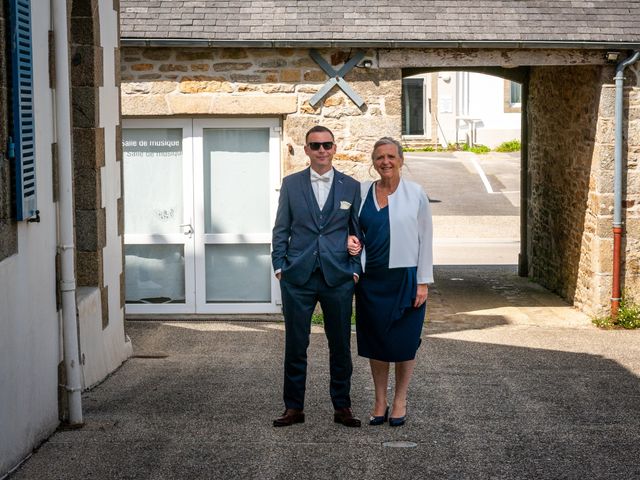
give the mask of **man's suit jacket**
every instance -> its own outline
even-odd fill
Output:
[[[321,213],[313,192],[310,179],[310,167],[300,172],[285,177],[283,181],[272,239],[272,262],[274,270],[281,269],[282,278],[288,282],[297,285],[306,284],[319,261],[326,283],[330,286],[335,286],[343,283],[352,278],[354,273],[361,274],[360,256],[350,256],[347,251],[347,235],[351,233],[360,237],[358,214],[360,202],[360,190],[359,183],[350,177],[334,169],[333,185],[327,201],[333,198],[332,204],[326,206]]]

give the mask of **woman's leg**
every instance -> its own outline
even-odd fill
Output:
[[[398,418],[406,415],[407,396],[410,380],[416,363],[415,359],[407,361],[399,362],[395,363],[395,390],[392,410],[391,415],[394,418]]]
[[[384,416],[387,405],[387,393],[389,369],[389,363],[382,361],[370,359],[370,365],[375,388],[375,405],[372,414],[374,416]]]

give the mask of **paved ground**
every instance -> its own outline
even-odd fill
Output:
[[[640,331],[600,331],[589,320],[541,288],[515,275],[513,266],[437,267],[437,287],[431,290],[429,318],[410,395],[408,425],[395,429],[385,426],[350,429],[333,424],[328,392],[328,364],[326,344],[321,328],[315,328],[311,344],[306,424],[275,430],[270,423],[281,410],[280,390],[283,335],[281,324],[273,322],[127,322],[136,355],[105,382],[83,396],[86,426],[78,431],[58,431],[11,479],[413,479],[628,479],[640,477],[638,450],[640,435]],[[366,362],[356,356],[352,393],[355,411],[365,418],[371,404],[372,386]],[[388,447],[385,442],[414,446],[410,448]]]
[[[478,155],[468,152],[412,152],[405,154],[405,166],[402,176],[422,184],[432,201],[433,214],[437,216],[519,216],[520,152],[506,153],[491,152],[486,154]]]
[[[423,184],[434,203],[436,286],[431,289],[429,315],[410,396],[408,425],[394,430],[388,426],[347,429],[334,424],[328,393],[328,359],[323,330],[315,326],[310,351],[306,424],[275,430],[270,421],[282,411],[280,395],[283,330],[277,316],[268,321],[244,318],[212,322],[128,322],[127,331],[134,344],[135,356],[101,385],[83,395],[86,425],[78,431],[58,431],[11,479],[22,479],[431,479],[640,479],[640,460],[637,454],[640,436],[640,331],[601,331],[553,294],[514,274],[519,244],[518,181],[518,154],[479,156],[460,153],[411,154],[407,176]],[[355,365],[352,394],[355,412],[365,419],[371,406],[372,386],[366,361],[354,355]]]
[[[440,265],[463,265],[467,264],[504,265],[517,264],[520,247],[520,153],[491,153],[478,155],[468,152],[414,152],[406,154],[403,176],[421,184],[430,197],[434,223],[434,262]]]

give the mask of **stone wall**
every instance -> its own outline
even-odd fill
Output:
[[[534,67],[531,71],[528,119],[529,125],[529,176],[530,180],[529,231],[530,277],[564,297],[589,314],[600,315],[608,312],[611,293],[613,190],[614,104],[613,67],[586,66],[578,67]],[[626,272],[625,283],[629,292],[638,291],[640,267],[638,260],[639,233],[638,218],[640,196],[638,162],[640,155],[640,89],[628,86],[624,93],[631,98],[631,109],[626,111],[631,121],[625,124],[629,140],[627,170],[628,186],[625,207],[627,233],[624,238],[626,253]]]
[[[104,86],[103,69],[103,52],[100,42],[100,24],[98,12],[98,0],[76,0],[71,3],[71,72],[74,169],[74,194],[77,252],[77,281],[79,287],[96,286],[101,289],[103,309],[102,321],[104,326],[108,325],[109,319],[107,296],[108,292],[104,283],[104,267],[103,250],[106,245],[106,212],[102,200],[102,172],[105,165],[105,147],[104,128],[100,128],[100,113],[99,88]]]
[[[401,70],[396,68],[378,69],[375,52],[367,52],[366,58],[373,61],[373,69],[355,68],[344,78],[366,103],[359,109],[338,87],[334,87],[314,108],[308,102],[329,78],[309,56],[307,49],[212,49],[135,48],[127,47],[122,51],[122,112],[124,116],[214,115],[219,116],[278,116],[283,119],[282,166],[283,174],[299,170],[308,164],[303,149],[305,132],[314,125],[321,124],[330,128],[336,136],[338,147],[335,163],[339,169],[359,177],[365,176],[369,166],[369,156],[372,145],[381,136],[401,137]],[[349,59],[349,50],[320,50],[321,54],[336,70]]]
[[[627,296],[640,303],[640,68],[637,63],[633,68],[629,68],[625,73],[628,85],[625,91],[625,95],[628,99],[628,111],[624,113],[627,120],[627,144],[623,152],[623,159],[625,174],[622,179],[626,189],[623,193],[623,220],[625,228],[625,234],[623,238],[624,256],[625,261],[623,267],[624,278],[622,285]]]
[[[310,57],[308,49],[206,48],[156,48],[126,47],[122,53],[122,114],[129,117],[204,116],[276,116],[282,118],[282,175],[302,169],[308,163],[303,151],[304,134],[312,125],[324,124],[334,131],[338,145],[336,167],[360,179],[368,177],[371,145],[381,136],[401,137],[401,81],[403,68],[491,68],[531,66],[528,120],[529,166],[528,256],[530,276],[589,314],[602,314],[608,309],[611,286],[612,255],[611,234],[613,190],[613,66],[604,64],[603,52],[588,50],[513,50],[368,50],[365,58],[373,62],[372,69],[355,68],[344,78],[366,102],[360,109],[336,86],[313,108],[308,102],[329,78]],[[624,218],[627,230],[624,239],[624,284],[629,295],[640,290],[640,101],[640,90],[635,69],[628,69],[628,148]],[[349,59],[350,50],[326,49],[319,52],[336,70]]]
[[[70,18],[73,125],[73,145],[75,212],[77,251],[77,297],[79,339],[83,366],[83,387],[90,387],[103,379],[132,354],[132,347],[124,332],[123,213],[122,184],[122,145],[120,131],[120,101],[119,18],[118,2],[113,0],[74,0]]]

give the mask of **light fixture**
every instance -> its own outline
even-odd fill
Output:
[[[616,51],[607,51],[605,57],[607,61],[608,62],[613,63],[617,62],[620,56],[620,52]]]
[[[363,68],[369,69],[372,68],[373,64],[373,63],[370,59],[366,59],[362,61],[358,67]]]

